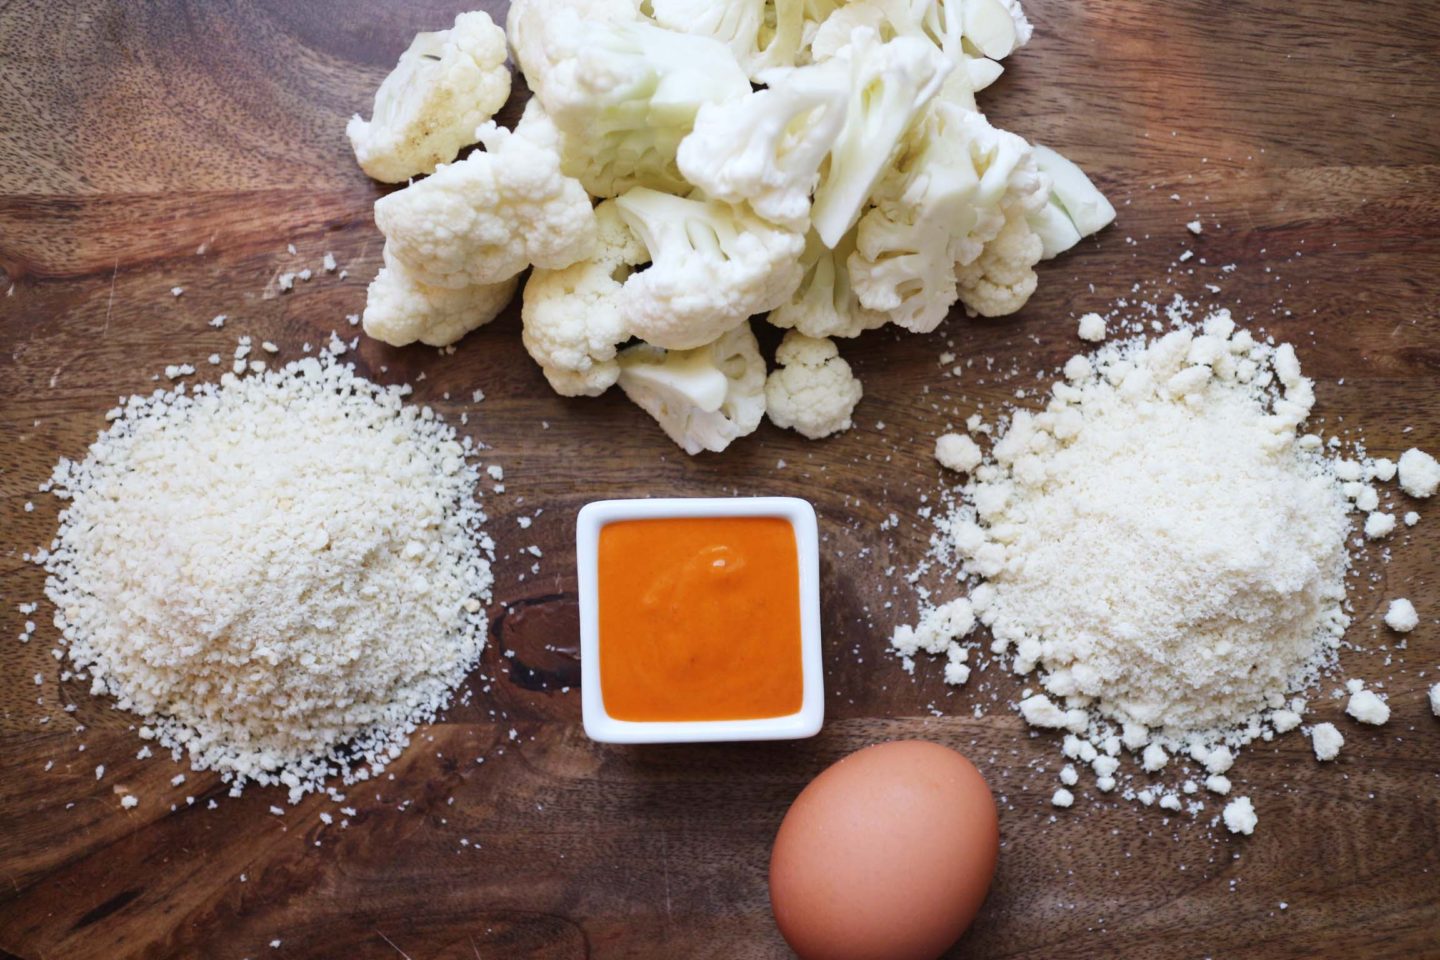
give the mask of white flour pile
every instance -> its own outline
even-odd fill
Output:
[[[484,517],[474,500],[477,469],[466,461],[470,447],[430,411],[403,404],[408,388],[377,386],[335,361],[304,359],[263,375],[129,399],[81,462],[60,461],[51,482],[55,495],[69,500],[50,550],[36,558],[48,571],[46,587],[76,673],[147,721],[140,734],[189,753],[196,769],[217,769],[237,793],[247,780],[289,786],[292,801],[334,775],[361,780],[399,754],[417,723],[433,718],[477,659],[486,635],[481,603],[489,599],[491,545],[480,529]]]
[[[961,684],[969,675],[965,637],[979,620],[991,628],[994,653],[1007,655],[1019,674],[1038,673],[1039,691],[1026,690],[1019,707],[1031,725],[1066,730],[1065,754],[1093,767],[1099,791],[1114,790],[1122,749],[1133,752],[1144,771],[1157,772],[1179,750],[1206,768],[1208,789],[1224,795],[1233,749],[1257,737],[1296,728],[1306,704],[1290,695],[1309,686],[1333,659],[1348,620],[1343,608],[1351,508],[1368,511],[1367,532],[1393,530],[1369,481],[1394,478],[1394,463],[1329,458],[1320,436],[1299,432],[1314,402],[1313,383],[1302,376],[1293,348],[1257,342],[1222,310],[1207,317],[1201,330],[1186,325],[1152,342],[1134,338],[1070,360],[1042,413],[1017,412],[984,460],[970,438],[943,436],[936,449],[942,464],[972,473],[955,508],[939,522],[934,558],[973,583],[967,596],[924,610],[917,626],[898,628],[891,643],[904,658],[922,651],[946,656],[946,680]],[[1143,802],[1181,809],[1181,792],[1158,787],[1133,793]],[[1225,822],[1254,824],[1237,809]]]

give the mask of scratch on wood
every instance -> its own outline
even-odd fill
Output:
[[[399,953],[406,960],[412,960],[412,958],[402,950],[387,936],[376,928],[375,933],[382,938],[385,942]]]
[[[116,259],[112,271],[112,278],[107,305],[107,310],[104,325],[102,332],[102,340],[108,335],[108,329],[113,306],[115,285],[116,277],[118,273],[118,259]]]

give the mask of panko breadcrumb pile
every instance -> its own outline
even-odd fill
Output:
[[[377,386],[326,354],[248,377],[226,373],[220,382],[132,397],[108,416],[113,421],[80,461],[61,460],[46,487],[68,502],[50,548],[31,559],[43,564],[70,668],[63,676],[89,677],[93,692],[144,718],[141,736],[190,755],[194,769],[216,769],[238,794],[247,781],[287,786],[292,802],[333,776],[362,780],[397,756],[417,724],[432,719],[475,663],[485,640],[493,545],[483,531],[470,445],[427,409],[404,403],[410,388]]]

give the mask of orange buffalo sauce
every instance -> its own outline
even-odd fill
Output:
[[[598,641],[602,695],[606,712],[614,719],[632,721],[696,721],[770,718],[798,712],[803,699],[798,552],[794,532],[788,520],[772,517],[701,517],[615,521],[601,527],[598,551]]]

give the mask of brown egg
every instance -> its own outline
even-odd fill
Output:
[[[919,741],[898,741],[868,747],[838,761],[812,781],[794,801],[777,834],[770,866],[770,900],[781,933],[802,960],[934,960],[966,930],[980,908],[992,880],[998,853],[998,820],[993,798],[985,780],[965,756],[937,744]]]

